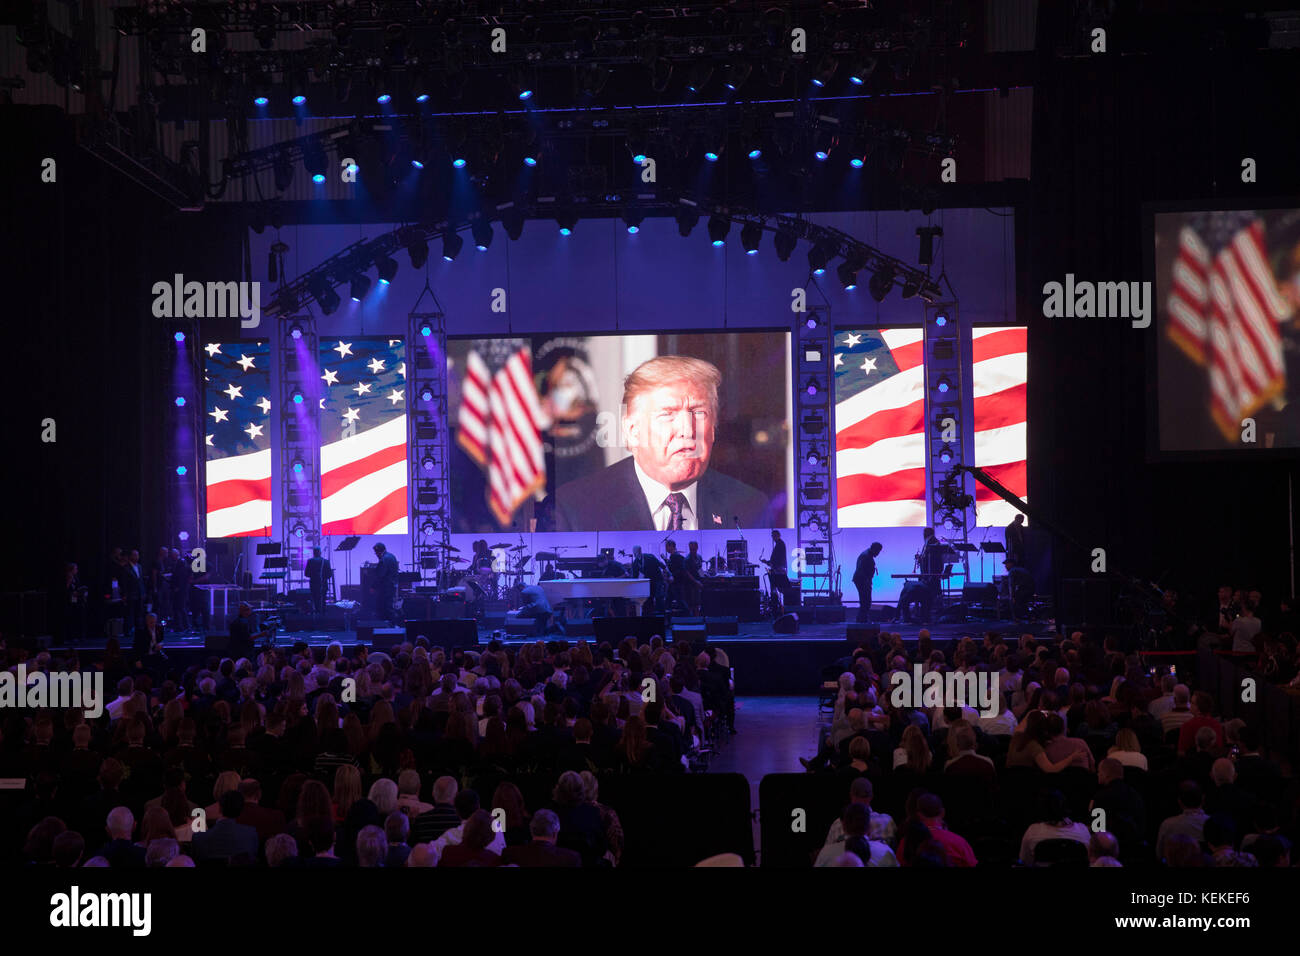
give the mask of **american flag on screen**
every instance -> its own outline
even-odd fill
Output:
[[[836,412],[836,479],[838,524],[842,527],[918,527],[926,525],[926,453],[924,429],[923,329],[841,331],[835,335],[834,363]]]
[[[321,410],[321,508],[322,530],[324,535],[405,534],[408,529],[408,472],[405,351],[403,339],[353,338],[320,343],[320,362],[323,396],[319,401]]]
[[[272,530],[270,355],[269,342],[207,343],[204,378],[206,470],[206,533],[209,538],[248,536],[269,537]]]
[[[972,376],[973,398],[974,463],[1020,498],[1027,500],[1027,329],[1023,327],[975,328],[972,333]],[[977,525],[1007,525],[1019,512],[977,481],[975,485]]]
[[[531,344],[526,340],[510,339],[476,343],[467,356],[458,421],[458,444],[486,471],[488,504],[502,527],[508,526],[516,510],[545,486],[546,469],[543,448],[543,433],[550,425],[540,405],[533,377]]]
[[[1168,305],[1169,319],[1166,328],[1171,341],[1193,361],[1208,369],[1210,414],[1227,441],[1239,439],[1241,421],[1284,392],[1286,380],[1280,327],[1291,311],[1279,292],[1267,258],[1263,223],[1253,211],[1197,213],[1190,216],[1180,231]]]

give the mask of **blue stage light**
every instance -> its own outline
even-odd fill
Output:
[[[254,102],[256,106],[261,107],[266,106],[270,100],[265,95],[260,95],[254,98]]]
[[[429,94],[425,93],[422,93],[416,97],[416,103],[426,103],[429,99]]]
[[[467,162],[464,158],[458,157],[453,160],[452,165],[456,168],[464,168]]]
[[[293,104],[300,106],[306,104],[306,96],[301,94],[293,96],[292,100]]]
[[[312,180],[315,184],[319,185],[324,183],[326,178],[323,173],[317,173],[312,176]]]
[[[762,153],[761,149],[757,148],[753,148],[748,152],[748,156],[751,160],[755,160],[761,157]]]
[[[179,476],[185,476],[187,473],[187,467],[184,465],[180,465],[176,467],[176,474]]]
[[[381,105],[387,105],[391,100],[391,95],[385,93],[377,96],[377,102]]]
[[[850,160],[850,164],[853,168],[858,169],[862,168],[864,165],[864,160],[858,157],[854,157],[854,158]]]
[[[536,167],[538,160],[533,156],[529,155],[524,157],[524,165],[531,167]]]
[[[182,396],[177,396],[175,399],[175,405],[178,407],[184,407],[186,403],[186,399]]]
[[[177,343],[183,343],[185,340],[185,335],[183,331],[178,331],[174,334],[174,338]]]
[[[412,159],[411,164],[414,168],[419,169],[424,169],[424,163],[417,159]]]
[[[704,155],[706,160],[710,162],[716,162],[720,155],[716,152],[711,150],[710,151],[706,151]]]

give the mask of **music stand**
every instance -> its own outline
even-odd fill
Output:
[[[352,535],[344,538],[335,549],[335,552],[345,552],[345,587],[350,586],[350,555],[362,538],[357,535]]]
[[[984,554],[1005,554],[1006,550],[1003,544],[999,542],[989,542],[987,541],[982,543],[980,547],[981,555],[981,581],[983,581],[984,573]]]

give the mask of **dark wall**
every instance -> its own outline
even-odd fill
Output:
[[[215,264],[237,277],[239,235],[225,231],[221,214],[177,214],[153,195],[133,185],[77,146],[69,119],[51,108],[0,107],[0,129],[6,130],[2,164],[4,230],[0,243],[6,322],[3,367],[5,404],[0,423],[4,435],[5,535],[0,591],[47,587],[59,579],[62,560],[77,560],[87,584],[98,585],[109,546],[138,547],[146,561],[163,542],[161,418],[169,374],[150,307],[152,284],[178,272],[215,272]],[[41,161],[48,156],[57,161],[57,182],[41,183]],[[42,420],[55,420],[56,442],[42,443]]]
[[[1194,53],[1184,46],[1162,55],[1121,56],[1119,31],[1112,28],[1112,54],[1070,59],[1041,54],[1035,101],[1030,209],[1019,224],[1032,238],[1022,274],[1021,312],[1030,327],[1030,495],[1087,547],[1105,547],[1111,564],[1143,576],[1173,576],[1202,589],[1223,580],[1259,584],[1276,596],[1288,580],[1287,473],[1292,473],[1300,496],[1300,472],[1293,461],[1147,464],[1147,401],[1156,384],[1148,375],[1148,350],[1156,348],[1156,328],[1134,329],[1124,320],[1042,318],[1042,285],[1073,272],[1079,279],[1125,281],[1155,278],[1143,273],[1142,203],[1156,200],[1241,198],[1246,209],[1254,199],[1300,194],[1297,125],[1280,119],[1300,115],[1300,56],[1290,51]],[[1039,50],[1053,50],[1071,33],[1063,18],[1067,4],[1039,5]],[[1060,572],[1071,576],[1086,572],[1086,556],[1058,550]],[[1241,183],[1241,159],[1248,156],[1258,161],[1259,183]],[[1189,397],[1189,414],[1204,414],[1197,398]]]

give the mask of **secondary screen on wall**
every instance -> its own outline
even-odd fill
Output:
[[[790,369],[789,333],[780,331],[453,339],[447,343],[452,437],[452,529],[458,532],[611,531],[790,527],[792,470],[789,421]]]
[[[1027,329],[1023,327],[985,327],[972,330],[972,375],[974,442],[974,463],[1018,497],[1027,501]],[[976,482],[975,491],[978,526],[1007,525],[1020,512],[983,485]]]
[[[320,342],[319,353],[323,397],[319,398],[321,447],[321,518],[324,535],[406,534],[408,529],[408,470],[406,370],[403,338],[350,337]]]
[[[1211,451],[1300,446],[1300,209],[1160,212],[1154,216],[1156,323],[1159,335],[1157,387],[1159,448],[1163,451]],[[1244,419],[1255,422],[1254,444],[1243,441]]]
[[[920,527],[926,524],[926,459],[924,425],[924,400],[923,333],[921,328],[838,331],[835,336],[834,364],[836,413],[836,493],[837,519],[839,527]]]
[[[272,531],[272,445],[270,347],[266,340],[228,343],[210,343],[204,346],[206,533],[209,538],[270,536]]]

